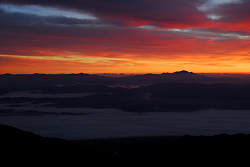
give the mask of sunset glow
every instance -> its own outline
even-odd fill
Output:
[[[250,0],[152,0],[138,0],[130,1],[112,0],[70,1],[42,0],[2,0],[0,4],[0,74],[9,73],[15,74],[40,73],[122,73],[132,74],[172,72],[185,69],[194,72],[207,72],[250,73]]]

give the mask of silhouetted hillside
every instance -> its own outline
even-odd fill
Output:
[[[170,137],[165,136],[155,137],[133,137],[127,138],[105,139],[84,140],[72,141],[68,141],[60,139],[48,138],[42,137],[35,134],[4,125],[0,125],[2,162],[10,160],[14,161],[18,159],[20,163],[25,161],[25,164],[34,163],[43,163],[62,164],[66,162],[71,163],[111,163],[116,162],[123,163],[141,163],[141,164],[150,162],[154,164],[158,162],[163,163],[178,162],[184,164],[191,163],[193,164],[202,162],[203,163],[221,163],[244,162],[248,161],[248,151],[250,148],[250,136],[243,134],[230,135],[222,134],[214,136],[196,136]]]
[[[47,162],[48,163],[51,159],[53,163],[57,161],[60,162],[67,162],[69,158],[76,159],[81,151],[77,145],[62,139],[54,138],[48,138],[40,136],[30,132],[20,130],[16,128],[0,124],[0,133],[1,153],[2,161],[14,161],[19,160],[19,162],[26,162],[26,164],[30,164],[35,162],[30,162],[36,160],[35,164],[41,161],[41,163]]]
[[[112,78],[101,76],[85,74],[80,73],[82,74],[25,74],[9,75],[11,74],[5,75],[7,74],[0,75],[0,86],[6,88],[11,88],[32,89],[39,89],[40,87],[49,86],[62,86],[67,85],[65,86],[71,85],[75,85],[80,83],[85,84],[91,84],[95,85],[98,84],[107,85],[114,84],[114,78]]]
[[[108,86],[121,85],[125,86],[126,85],[145,85],[157,83],[167,83],[171,82],[182,83],[242,83],[247,84],[245,83],[250,83],[250,78],[232,78],[224,77],[218,78],[208,77],[201,75],[195,74],[191,72],[183,71],[172,73],[164,73],[159,75],[157,74],[153,74],[137,75],[126,77],[113,78],[109,77],[94,75],[79,73],[81,74],[23,74],[19,74],[15,75],[7,74],[0,75],[0,94],[7,93],[11,91],[28,90],[41,89],[47,86],[55,86],[59,87],[66,86],[73,86],[78,84],[95,85],[104,85]]]
[[[129,85],[131,84],[140,85],[144,85],[158,83],[177,82],[189,83],[196,82],[201,83],[208,82],[212,82],[212,78],[210,78],[200,75],[195,74],[191,72],[183,71],[179,71],[181,72],[169,73],[163,73],[159,75],[153,74],[137,75],[128,77],[120,78],[121,81],[122,79],[122,83],[125,83]]]

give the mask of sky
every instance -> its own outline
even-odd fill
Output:
[[[250,73],[250,0],[85,0],[4,0],[0,0],[0,74],[8,73],[19,74],[42,73],[97,73],[125,73],[129,74],[158,73],[186,70],[198,73],[202,72]]]

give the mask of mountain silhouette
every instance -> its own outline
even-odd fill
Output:
[[[157,83],[167,83],[171,82],[184,83],[210,83],[208,84],[215,83],[250,83],[250,78],[244,77],[246,78],[234,78],[222,77],[218,78],[214,77],[208,77],[183,70],[172,73],[152,74],[136,75],[125,77],[118,77],[114,78],[110,77],[87,74],[82,73],[78,74],[17,74],[16,75],[10,74],[4,74],[0,75],[0,90],[0,94],[7,93],[10,91],[17,91],[20,89],[24,90],[37,89],[41,87],[48,86],[65,86],[81,84],[96,85],[102,85],[111,86],[120,85],[124,86],[129,85],[145,85]]]

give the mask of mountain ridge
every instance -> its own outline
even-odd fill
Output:
[[[250,77],[240,78],[236,78],[222,77],[218,78],[214,77],[208,77],[183,70],[172,73],[152,74],[135,75],[124,77],[116,77],[118,78],[113,77],[101,76],[94,74],[86,74],[82,73],[78,74],[36,74],[38,73],[32,74],[4,74],[0,75],[0,87],[5,88],[36,88],[40,86],[55,86],[74,85],[78,84],[101,85],[109,86],[122,85],[124,86],[129,85],[145,85],[157,83],[166,83],[170,82],[185,83],[209,83],[207,84],[216,83],[234,83],[239,84],[246,83],[250,83]]]

